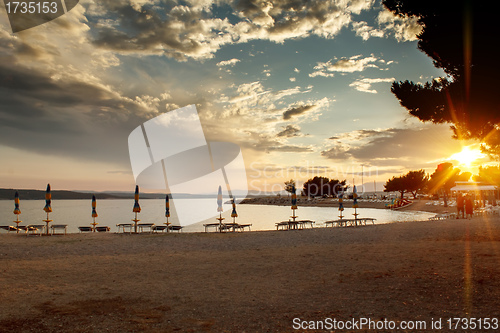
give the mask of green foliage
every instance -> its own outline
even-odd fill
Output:
[[[311,197],[327,195],[332,195],[335,197],[339,194],[344,192],[348,187],[346,184],[346,180],[340,181],[336,179],[331,179],[324,177],[315,176],[314,178],[310,179],[303,184],[303,194]]]
[[[490,184],[500,186],[500,165],[498,166],[494,166],[480,167],[478,173],[474,178],[475,181],[480,182],[487,184]]]
[[[401,198],[403,198],[404,194],[408,192],[412,194],[415,199],[419,191],[423,190],[426,186],[429,179],[428,175],[426,174],[424,170],[419,170],[417,171],[410,171],[406,174],[398,177],[395,176],[388,180],[384,186],[385,187],[384,192],[392,192],[396,191],[401,193]]]
[[[287,181],[284,182],[285,186],[285,191],[290,193],[294,193],[293,192],[296,187],[296,183],[294,179],[289,179],[291,180]]]
[[[430,177],[428,184],[428,190],[429,194],[433,194],[437,193],[442,190],[446,193],[449,193],[451,188],[455,186],[455,182],[460,181],[468,181],[471,177],[472,174],[469,172],[461,172],[461,170],[457,168],[454,168],[452,163],[445,163],[439,164],[435,171]]]

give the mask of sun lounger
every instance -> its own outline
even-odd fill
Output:
[[[0,225],[0,229],[3,229],[8,231],[8,232],[12,231],[16,231],[19,230],[15,227],[14,226],[2,225],[1,227]]]
[[[89,226],[80,226],[77,228],[81,231],[79,232],[92,232],[93,230],[93,228]]]
[[[159,231],[164,232],[167,228],[167,226],[155,225],[154,224],[153,228],[152,228],[154,233],[157,233]]]
[[[203,224],[204,228],[205,228],[205,232],[208,232],[208,228],[215,228],[217,232],[217,229],[218,231],[220,225],[222,224],[219,223],[209,223],[207,224]]]
[[[44,233],[46,225],[27,225],[26,228],[26,235],[36,235],[41,236],[42,233]]]
[[[139,232],[144,232],[145,227],[147,230],[149,227],[149,232],[152,233],[153,231],[153,229],[154,223],[139,223],[138,226]]]
[[[176,231],[181,232],[183,228],[182,226],[178,225],[170,225],[169,227],[168,225],[168,230],[172,231]]]
[[[106,226],[100,226],[95,228],[97,232],[108,232],[110,231],[110,227]]]
[[[128,232],[131,233],[133,228],[134,228],[134,224],[128,223],[121,223],[123,224],[119,224],[115,225],[118,227],[118,233],[119,233],[121,228],[124,233],[127,232],[124,230],[128,228]]]
[[[60,235],[64,234],[64,236],[67,232],[67,225],[65,224],[55,224],[51,226],[50,227],[52,231],[52,235]],[[56,233],[56,230],[60,229],[58,230],[64,230],[64,233]]]

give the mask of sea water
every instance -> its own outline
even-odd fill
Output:
[[[275,223],[289,220],[292,213],[290,206],[255,205],[242,204],[237,206],[238,217],[234,220],[241,224],[252,224],[252,230],[275,230]],[[53,224],[68,224],[67,233],[79,233],[78,226],[89,226],[92,221],[91,212],[91,200],[52,200],[52,207],[53,211],[49,216]],[[99,226],[109,226],[112,232],[118,232],[117,223],[131,223],[135,216],[132,210],[134,201],[129,199],[105,199],[97,201],[97,211],[99,216],[95,219]],[[375,218],[377,224],[426,220],[435,214],[426,212],[414,211],[394,211],[386,209],[357,208],[358,218],[368,217]],[[191,199],[176,199],[171,201],[172,205],[183,206],[188,206],[192,215],[191,220],[198,221],[198,215],[200,211],[213,210],[214,217],[184,227],[183,232],[199,232],[204,231],[203,223],[217,223],[217,202],[212,199],[197,200],[195,206]],[[142,199],[140,203],[142,210],[138,215],[139,223],[152,223],[163,226],[166,221],[165,212],[165,201],[161,199]],[[339,212],[337,207],[299,207],[295,212],[299,220],[314,220],[317,227],[324,226],[325,221],[338,219]],[[19,225],[38,224],[45,224],[46,214],[43,210],[45,200],[21,200],[21,209],[22,213],[18,219],[24,221]],[[0,225],[15,225],[16,215],[13,214],[14,206],[14,201],[2,200],[0,204]],[[231,213],[231,204],[224,204],[224,222],[232,222]],[[346,207],[343,213],[345,219],[354,218],[354,209]],[[169,222],[175,225],[179,224],[173,208]]]

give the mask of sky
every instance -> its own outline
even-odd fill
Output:
[[[428,82],[444,75],[443,71],[434,67],[431,60],[417,49],[416,35],[421,31],[415,18],[396,17],[386,10],[378,0],[292,1],[234,0],[167,1],[149,0],[84,0],[65,15],[45,24],[13,34],[4,6],[0,8],[0,187],[44,189],[48,182],[55,189],[101,191],[131,191],[135,183],[130,164],[127,139],[133,129],[163,113],[192,104],[196,105],[207,141],[227,141],[240,145],[244,157],[250,191],[276,192],[283,188],[283,181],[293,178],[300,184],[313,176],[324,176],[360,185],[363,180],[366,190],[381,189],[387,179],[411,170],[424,169],[432,174],[439,162],[451,161],[466,171],[471,166],[461,165],[451,157],[468,144],[452,139],[449,126],[423,124],[410,116],[390,91],[392,81]]]

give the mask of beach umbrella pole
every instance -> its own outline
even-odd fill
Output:
[[[19,215],[16,215],[16,221],[13,222],[16,223],[16,233],[19,233],[19,223],[23,222],[19,220]]]
[[[43,221],[46,222],[46,234],[47,236],[50,235],[49,232],[49,223],[53,221],[49,219],[49,214],[47,211],[47,216],[46,220]]]

